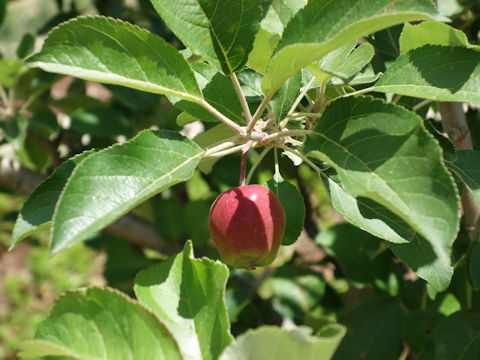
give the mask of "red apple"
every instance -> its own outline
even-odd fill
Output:
[[[285,214],[282,205],[277,197],[266,187],[259,185],[248,185],[230,189],[219,196],[212,205],[209,216],[209,227],[212,238],[220,254],[226,263],[237,268],[253,269],[257,266],[266,266],[273,262],[276,256],[283,237],[285,226]]]

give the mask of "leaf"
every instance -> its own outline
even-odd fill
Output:
[[[53,217],[51,255],[77,242],[82,241],[119,218],[140,203],[169,187],[190,178],[203,152],[196,144],[176,133],[167,130],[159,131],[145,130],[128,142],[104,149],[80,161],[68,180],[58,200]]]
[[[426,239],[434,254],[449,273],[451,247],[459,228],[459,206],[457,189],[443,162],[441,149],[430,134],[425,130],[421,117],[401,107],[368,97],[339,99],[328,106],[313,133],[307,139],[304,150],[305,154],[322,160],[333,166],[338,174],[340,184],[347,193],[354,197],[364,197],[378,203],[393,213]]]
[[[262,360],[271,359],[280,360],[303,359],[328,360],[332,358],[332,356],[345,333],[345,328],[337,323],[329,326],[321,331],[317,337],[311,334],[311,329],[303,326],[289,330],[271,326],[264,326],[254,330],[250,330],[238,337],[220,356],[219,360]]]
[[[326,76],[333,75],[343,79],[347,79],[351,78],[359,72],[370,62],[374,54],[374,47],[368,43],[364,43],[356,48],[356,41],[353,42],[349,43],[336,50],[331,52],[318,61],[310,65],[308,69],[316,76],[319,81],[323,81]]]
[[[348,220],[361,229],[370,233],[375,236],[393,243],[406,243],[414,238],[415,232],[407,223],[386,208],[375,202],[366,198],[355,198],[349,194],[336,183],[332,180],[328,178],[328,188],[333,207]]]
[[[358,285],[369,284],[374,284],[383,281],[386,285],[392,266],[391,255],[388,251],[381,253],[381,240],[359,229],[348,223],[339,224],[319,233],[314,242],[326,248],[328,254],[340,260],[348,280]]]
[[[235,90],[230,79],[219,72],[208,64],[199,62],[191,64],[194,70],[197,81],[200,86],[201,90],[206,101],[226,116],[234,121],[238,123],[244,123],[245,119],[242,112],[242,108]],[[214,116],[199,105],[188,101],[169,96],[169,100],[177,107],[195,116],[201,120],[206,121],[219,122],[218,118]]]
[[[399,351],[401,347],[402,339],[402,334],[403,312],[398,300],[389,298],[378,298],[364,303],[351,310],[340,318],[340,322],[344,324],[348,329],[347,334],[335,354],[334,359],[362,359],[381,360],[398,359]]]
[[[184,359],[216,359],[221,352],[232,340],[229,330],[230,326],[225,303],[225,288],[228,277],[228,268],[220,263],[206,258],[200,259],[194,259],[191,241],[188,241],[182,253],[139,273],[136,278],[135,293],[140,302],[149,308],[163,321],[179,344]]]
[[[248,66],[262,74],[266,72],[268,64],[271,58],[283,32],[284,28],[293,16],[306,4],[307,0],[273,0],[268,8],[265,16],[260,24],[260,28],[256,35],[252,51],[250,52],[247,64]]]
[[[26,57],[32,53],[34,49],[35,43],[35,38],[32,34],[28,33],[25,33],[22,37],[18,46],[16,50],[16,54],[19,59],[22,59]]]
[[[285,29],[281,40],[277,47],[276,53],[271,60],[262,84],[263,93],[267,96],[271,96],[285,80],[298,71],[330,52],[360,37],[394,25],[409,21],[438,17],[436,10],[431,1],[427,0],[407,0],[403,1],[381,0],[373,2],[369,0],[312,0],[294,16]]]
[[[253,69],[262,74],[266,72],[268,64],[276,46],[280,38],[278,34],[273,34],[266,30],[267,29],[260,28],[256,35],[252,50],[249,55],[247,63],[247,66]]]
[[[390,242],[389,246],[393,252],[415,272],[418,276],[427,281],[440,291],[448,287],[453,274],[453,270],[449,258],[444,256],[442,248],[436,249],[425,239],[417,234],[407,223],[383,206],[367,198],[355,198],[347,193],[335,182],[329,179],[328,186],[333,207],[348,220],[361,229]]]
[[[453,161],[446,163],[449,168],[454,171],[459,178],[465,183],[472,193],[472,194],[477,201],[480,202],[480,170],[479,166],[480,162],[480,152],[471,150],[460,150],[456,152],[457,158]]]
[[[14,84],[15,80],[20,73],[24,70],[23,62],[21,60],[5,59],[0,59],[0,84],[7,88],[11,88]]]
[[[270,102],[274,116],[277,122],[280,122],[287,115],[295,101],[301,87],[302,81],[302,75],[300,71],[298,73],[289,78],[279,89],[273,97]]]
[[[434,360],[438,359],[451,360],[477,359],[480,352],[480,315],[472,311],[459,311],[442,320],[434,329],[430,337],[429,345],[424,350],[418,359],[422,360]]]
[[[283,239],[282,240],[282,245],[290,245],[296,242],[302,231],[306,212],[304,200],[298,189],[287,181],[282,180],[277,183],[273,178],[264,185],[268,188],[278,197],[284,209],[285,213],[286,226]]]
[[[83,79],[124,86],[152,93],[173,95],[197,103],[202,102],[202,95],[189,64],[175,48],[159,37],[128,23],[100,16],[93,17],[80,17],[62,24],[52,30],[45,41],[41,52],[27,59],[27,65],[40,68],[46,71],[75,76]]]
[[[480,52],[467,48],[443,46],[427,46],[412,50],[396,59],[374,86],[374,91],[404,95],[438,101],[473,102],[480,103],[480,94],[478,90],[480,86]]]
[[[209,0],[186,0],[178,3],[164,0],[151,0],[153,5],[167,25],[184,44],[195,54],[203,56],[214,66],[222,69],[226,75],[240,70],[245,64],[252,48],[255,36],[259,28],[262,12],[259,0],[243,0],[231,1]]]
[[[480,240],[477,239],[472,246],[472,250],[468,260],[469,276],[473,287],[476,291],[480,291]]]
[[[409,51],[427,45],[434,45],[453,46],[468,47],[468,40],[465,34],[461,31],[443,23],[432,21],[426,21],[419,24],[413,25],[406,23],[405,24],[399,39],[400,50],[400,54],[405,54]]]
[[[9,250],[12,250],[18,242],[37,231],[50,225],[56,204],[63,188],[74,169],[76,165],[86,157],[93,154],[95,150],[90,150],[76,156],[64,162],[45,180],[37,186],[24,203],[16,221],[13,231]]]
[[[57,300],[48,318],[38,325],[35,336],[35,340],[27,341],[20,344],[22,358],[35,358],[45,356],[66,356],[70,358],[85,359],[167,359],[182,359],[177,344],[169,332],[156,316],[130,298],[113,289],[90,288],[85,290],[68,292]]]
[[[434,243],[417,234],[409,243],[401,244],[389,243],[389,246],[393,253],[404,262],[421,278],[425,280],[433,287],[436,292],[440,292],[447,289],[453,276],[453,268],[451,264],[451,260],[448,256],[451,250]]]
[[[71,124],[69,129],[77,132],[81,134],[89,134],[93,136],[100,136],[110,138],[112,138],[118,135],[124,135],[129,136],[133,133],[132,125],[129,119],[125,117],[122,113],[109,107],[102,106],[88,109],[80,108],[76,110],[70,115],[71,119]]]

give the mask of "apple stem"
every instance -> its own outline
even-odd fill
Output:
[[[245,145],[242,150],[241,160],[240,171],[240,186],[245,186],[246,182],[245,176],[246,170],[245,172],[246,166],[246,161],[248,153],[253,143],[253,140],[249,140]]]

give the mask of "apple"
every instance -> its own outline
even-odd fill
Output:
[[[209,227],[212,238],[221,256],[226,263],[234,267],[253,270],[258,266],[266,266],[273,262],[276,256],[283,237],[285,226],[285,215],[283,207],[277,196],[266,187],[259,185],[247,185],[230,189],[219,195],[212,205],[209,214]]]

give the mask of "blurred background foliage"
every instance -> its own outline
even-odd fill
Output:
[[[467,309],[480,311],[480,292],[465,283],[468,264],[459,265],[449,290],[438,296],[408,268],[397,260],[382,241],[344,222],[331,206],[325,189],[315,172],[305,165],[297,167],[283,155],[279,160],[283,177],[299,188],[305,200],[307,215],[304,232],[294,245],[282,248],[274,266],[251,272],[232,270],[226,293],[228,309],[234,336],[263,324],[306,325],[316,329],[333,320],[347,324],[350,330],[339,350],[339,358],[352,347],[360,347],[374,339],[383,346],[372,359],[406,359],[409,353],[424,353],[426,359],[442,326],[454,326]],[[181,49],[181,44],[166,27],[147,0],[0,0],[0,82],[14,101],[15,119],[0,123],[0,162],[12,161],[39,177],[47,175],[64,160],[87,149],[104,147],[129,138],[144,128],[173,129],[191,137],[216,125],[209,123],[179,126],[176,120],[181,111],[172,107],[165,97],[114,86],[106,86],[45,73],[23,67],[22,60],[40,46],[47,31],[65,20],[81,15],[102,14],[133,22],[161,36]],[[133,278],[138,271],[166,257],[153,249],[139,247],[107,233],[101,233],[86,243],[79,244],[49,259],[46,232],[22,242],[12,253],[7,251],[14,222],[25,196],[15,185],[0,183],[0,359],[14,359],[16,343],[32,336],[36,324],[47,314],[54,299],[65,290],[87,286],[108,284],[132,295]],[[193,239],[196,255],[219,259],[210,241],[207,224],[208,210],[218,193],[238,184],[239,155],[230,155],[218,161],[208,173],[197,171],[189,181],[170,188],[134,210],[136,216],[154,224],[155,230],[177,250],[188,239]],[[440,11],[451,18],[454,26],[464,31],[472,44],[479,44],[480,7],[477,1],[439,0]],[[402,27],[395,27],[376,34],[369,39],[376,48],[375,67],[381,71],[398,55],[398,37]],[[469,106],[467,114],[475,149],[480,149],[480,110]],[[252,183],[265,183],[273,176],[273,156],[270,152],[255,173]],[[249,160],[251,165],[259,153],[252,150]],[[459,249],[466,244],[460,238],[456,245]]]

